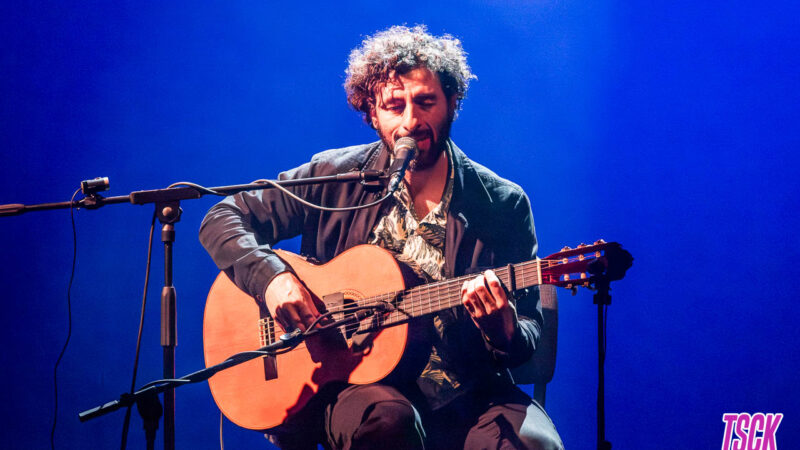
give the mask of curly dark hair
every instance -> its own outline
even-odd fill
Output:
[[[444,92],[448,100],[456,96],[456,109],[460,108],[462,100],[466,97],[469,81],[476,77],[471,71],[466,61],[466,55],[459,40],[448,34],[437,37],[428,33],[425,25],[417,25],[411,28],[404,26],[395,26],[365,38],[361,45],[350,53],[344,86],[347,94],[348,103],[356,110],[363,113],[365,122],[370,124],[369,115],[373,108],[376,89],[389,80],[390,74],[401,75],[419,67],[424,67],[438,75]]]

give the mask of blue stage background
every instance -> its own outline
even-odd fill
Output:
[[[621,242],[637,258],[626,279],[615,284],[608,318],[607,435],[616,448],[720,448],[726,412],[769,412],[786,414],[776,436],[782,449],[800,445],[800,399],[794,389],[799,365],[796,289],[800,256],[798,200],[799,8],[795,2],[510,1],[305,3],[290,6],[265,2],[3,2],[0,15],[0,203],[67,201],[82,179],[110,176],[113,196],[187,180],[209,186],[248,182],[302,163],[317,151],[374,140],[374,134],[346,104],[342,86],[347,54],[365,35],[397,23],[426,23],[434,34],[448,32],[462,39],[477,77],[453,129],[453,138],[473,158],[523,186],[531,196],[542,256],[598,237]],[[151,207],[118,205],[77,213],[78,262],[72,299],[73,338],[59,369],[58,448],[117,448],[124,414],[119,412],[81,425],[76,413],[116,397],[130,385]],[[1,448],[47,448],[54,406],[52,368],[67,333],[66,289],[73,250],[68,210],[0,218],[3,300],[0,331],[3,398]],[[561,292],[558,362],[554,381],[548,387],[547,409],[569,449],[591,449],[595,441],[596,311],[588,291],[574,296]],[[205,295],[217,271],[196,238],[200,220],[216,198],[183,203],[184,215],[177,228],[175,281],[178,293],[178,373],[202,368],[202,318]],[[205,383],[177,391],[177,440],[179,448],[216,448],[219,415]],[[138,385],[160,377],[159,312],[162,250],[156,242]],[[229,448],[267,446],[262,436],[225,423],[225,441]],[[140,419],[134,413],[129,448],[145,446]]]

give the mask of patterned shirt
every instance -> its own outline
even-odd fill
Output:
[[[402,183],[394,195],[393,199],[385,205],[380,219],[370,235],[369,243],[380,246],[393,252],[397,260],[409,266],[423,279],[429,282],[445,280],[445,235],[447,216],[452,197],[455,173],[451,150],[448,143],[446,151],[449,166],[448,177],[441,201],[424,217],[420,219],[414,209],[413,200],[406,184]],[[443,363],[441,355],[446,353],[445,329],[448,324],[456,320],[451,310],[444,310],[435,315],[433,321],[438,339],[434,342],[428,363],[417,381],[419,386],[433,409],[444,406],[467,389]]]

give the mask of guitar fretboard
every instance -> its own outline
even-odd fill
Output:
[[[474,274],[426,284],[402,291],[392,292],[365,299],[361,304],[366,305],[388,302],[393,306],[393,310],[379,319],[382,326],[387,326],[406,321],[412,318],[430,314],[461,305],[461,289],[464,282],[475,277]],[[542,260],[533,260],[525,262],[494,269],[495,274],[509,290],[513,286],[518,290],[541,284],[542,280],[541,272]]]

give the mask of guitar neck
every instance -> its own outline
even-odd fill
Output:
[[[375,303],[388,302],[394,304],[394,310],[382,318],[382,325],[387,326],[406,321],[413,318],[435,313],[457,306],[461,306],[461,287],[465,281],[472,279],[476,275],[466,275],[457,278],[425,284],[403,291],[385,294],[372,299]],[[509,290],[514,289],[518,290],[542,284],[541,260],[533,260],[494,269],[495,274]]]

